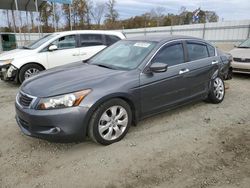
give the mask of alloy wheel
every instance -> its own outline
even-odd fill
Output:
[[[114,140],[118,138],[123,134],[126,129],[126,128],[128,125],[128,114],[126,110],[126,109],[121,106],[112,106],[103,113],[100,118],[98,126],[98,130],[102,138],[106,140]]]
[[[224,91],[225,93],[224,88],[224,84],[221,78],[217,77],[214,81],[214,93],[216,97],[218,100],[222,100],[224,96]]]
[[[34,68],[32,68],[28,69],[26,72],[25,70],[24,78],[26,79],[40,72],[38,69]]]

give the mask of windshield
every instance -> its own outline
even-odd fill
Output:
[[[35,49],[39,47],[46,42],[51,39],[55,37],[57,34],[49,34],[32,43],[27,46],[22,47],[25,49]]]
[[[241,48],[250,48],[250,38],[246,40],[237,47]]]
[[[107,48],[91,59],[90,59],[89,63],[92,64],[109,68],[117,69],[130,70],[136,68],[152,50],[155,46],[156,44],[155,42],[135,41],[119,41],[113,45],[108,48]]]

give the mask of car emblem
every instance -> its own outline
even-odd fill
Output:
[[[241,58],[241,61],[244,62],[246,61],[246,58]]]

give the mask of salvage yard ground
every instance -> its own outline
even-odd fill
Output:
[[[18,90],[18,85],[0,81],[0,187],[19,187],[23,188],[36,187],[104,187],[109,188],[122,187],[129,188],[136,187],[201,188],[212,187],[231,188],[235,187],[250,188],[250,76],[244,75],[234,75],[233,80],[227,81],[229,88],[226,92],[225,100],[221,104],[216,105],[200,102],[192,104],[143,120],[136,127],[132,127],[126,137],[118,143],[107,146],[98,145],[89,141],[81,143],[60,144],[32,138],[23,135],[18,128],[14,118],[15,114],[14,105],[15,96]]]

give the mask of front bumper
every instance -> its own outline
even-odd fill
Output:
[[[232,64],[233,72],[242,73],[250,74],[250,63],[246,62],[242,63],[244,62],[239,62],[233,61]]]
[[[12,65],[4,65],[0,66],[0,78],[1,80],[10,81],[15,81],[13,80],[17,81],[18,69],[16,68],[11,70],[11,71],[9,70],[11,66],[14,66]]]
[[[39,110],[23,108],[16,103],[16,120],[19,126],[24,134],[30,136],[44,139],[52,141],[79,141],[84,139],[87,131],[88,120],[87,119],[88,108],[78,106],[78,107],[67,108],[63,109],[49,110]]]

